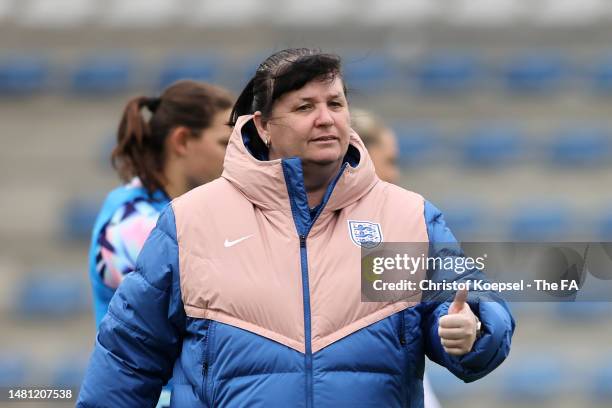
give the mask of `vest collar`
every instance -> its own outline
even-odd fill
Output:
[[[303,177],[301,177],[301,161],[295,158],[268,160],[268,151],[257,132],[252,119],[252,115],[246,115],[239,118],[230,138],[224,162],[224,170],[222,176],[230,182],[250,201],[255,205],[262,208],[272,210],[286,210],[290,208],[290,194],[294,195],[301,187],[303,191]],[[338,176],[331,192],[325,195],[323,212],[339,210],[358,200],[372,188],[379,180],[375,173],[373,165],[365,147],[357,134],[352,130],[349,142],[349,150],[345,158],[346,164],[342,166],[342,173]],[[300,177],[289,177],[284,170],[287,166],[298,167],[296,172]]]

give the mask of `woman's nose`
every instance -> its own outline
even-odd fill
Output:
[[[334,124],[334,120],[331,114],[331,113],[327,107],[323,107],[318,110],[318,116],[317,114],[315,125],[318,126],[329,126]]]

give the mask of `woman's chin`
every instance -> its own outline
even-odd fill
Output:
[[[320,150],[307,155],[303,159],[304,162],[308,162],[315,163],[319,165],[327,165],[331,164],[336,163],[342,160],[343,155],[340,149],[335,148],[333,149],[329,148],[327,149],[320,149]]]
[[[309,158],[305,158],[301,161],[306,164],[306,163],[313,164],[320,166],[327,166],[335,164],[340,164],[340,162],[342,158],[341,157],[336,155],[337,156],[325,156]]]

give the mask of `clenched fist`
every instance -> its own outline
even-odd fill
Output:
[[[479,321],[466,302],[468,293],[466,289],[457,291],[456,295],[448,310],[448,314],[439,319],[438,333],[444,350],[449,354],[459,356],[466,354],[470,352],[477,337],[478,325]]]

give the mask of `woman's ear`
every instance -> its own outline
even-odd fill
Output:
[[[183,126],[178,126],[171,130],[166,140],[166,148],[169,153],[176,156],[185,156],[187,153],[188,147],[187,145],[189,140],[192,136],[191,131],[187,128]]]
[[[259,135],[262,140],[267,146],[269,142],[268,126],[268,122],[264,120],[261,111],[256,111],[253,115],[253,120]]]

